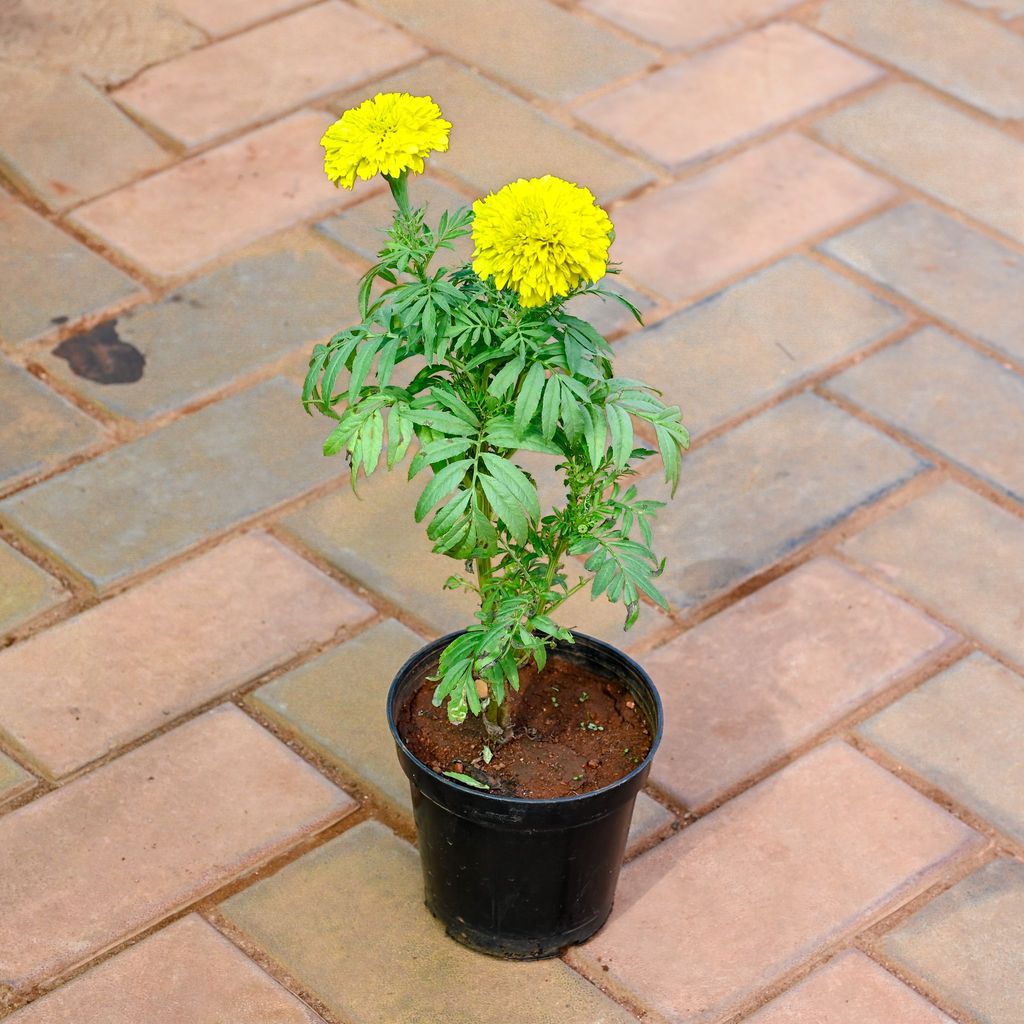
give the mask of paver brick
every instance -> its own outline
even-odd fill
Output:
[[[190,548],[212,534],[225,530],[329,480],[341,467],[321,457],[323,426],[303,413],[297,392],[287,380],[275,378],[177,421],[137,441],[127,444],[0,502],[0,516],[65,561],[101,589]]]
[[[276,1024],[323,1024],[322,1018],[276,982],[199,916],[194,914],[177,921],[12,1015],[9,1024],[140,1024],[223,1024],[228,1021],[269,1022]]]
[[[952,1024],[953,1020],[856,949],[844,952],[747,1019],[747,1024],[878,1024]]]
[[[49,469],[77,452],[87,449],[101,440],[104,435],[98,424],[66,402],[30,374],[0,358],[0,395],[4,396],[0,408],[0,486],[6,487],[27,476]]]
[[[589,943],[570,952],[570,961],[629,991],[674,1024],[711,1022],[831,942],[926,888],[949,862],[976,847],[981,840],[971,830],[863,756],[837,741],[808,755],[625,867],[610,923]]]
[[[10,101],[0,126],[0,167],[12,179],[37,197],[51,209],[60,210],[122,185],[167,163],[170,155],[80,75],[22,67],[4,67],[0,69],[0,92]]]
[[[632,1024],[634,1019],[558,959],[518,964],[476,954],[449,939],[422,905],[422,876],[415,850],[375,821],[360,824],[289,865],[273,876],[228,899],[221,907],[227,918],[321,999],[335,1013],[354,1024],[394,1024],[399,1021],[433,1024],[454,1021],[476,1024],[505,1024],[510,1020],[544,1024]]]
[[[660,803],[641,791],[637,796],[626,846],[625,857],[631,857],[639,849],[668,832],[677,819],[673,813]]]
[[[1007,354],[1024,360],[1024,309],[1014,298],[1024,287],[1024,256],[919,203],[902,205],[823,244],[822,250],[889,288],[939,318]]]
[[[827,230],[832,229],[886,201],[894,192],[891,186],[800,135],[786,134],[742,153],[703,172],[621,204],[615,211],[616,241],[612,256],[623,264],[627,276],[674,300],[695,296],[734,275],[746,271]]]
[[[818,133],[827,142],[837,144],[861,159],[964,212],[1016,240],[1024,243],[1024,142],[940,102],[918,85],[897,84],[840,110],[818,124]]]
[[[668,560],[659,587],[673,605],[686,609],[746,580],[913,477],[927,464],[888,438],[814,395],[802,394],[751,419],[686,457],[684,471],[687,500],[671,502],[660,511],[654,527],[655,549]],[[641,488],[649,495],[661,495],[664,488],[648,479]]]
[[[882,948],[886,956],[893,959],[902,970],[923,981],[944,1002],[983,1024],[1017,1024],[1024,1001],[1024,863],[998,859],[977,871],[931,902],[883,940]]]
[[[332,118],[320,111],[300,111],[76,209],[72,220],[154,275],[173,276],[196,270],[204,264],[300,220],[317,216],[354,200],[349,193],[334,188],[323,173],[323,154],[317,143]]]
[[[315,644],[329,640],[340,627],[353,626],[373,616],[374,610],[269,536],[256,534],[243,536],[0,653],[0,726],[56,778],[166,723],[190,709],[242,685]]]
[[[4,754],[0,752],[0,805],[20,795],[33,787],[36,780],[18,764]]]
[[[316,832],[354,808],[352,800],[233,706],[220,707],[39,799],[0,818],[0,875],[3,879],[4,914],[0,922],[0,980],[17,990],[26,989],[81,963],[278,854],[304,836]]]
[[[15,345],[32,341],[54,330],[59,324],[99,312],[141,294],[142,290],[136,282],[72,238],[20,204],[0,195],[0,234],[6,242],[0,249],[0,341]]]
[[[425,55],[425,51],[401,32],[342,0],[328,0],[148,69],[112,94],[120,104],[190,149],[362,81],[370,80]]]
[[[1024,733],[1024,679],[982,653],[975,652],[859,726],[861,735],[998,827],[1024,843],[1024,763],[1020,756],[1020,738]]]
[[[1024,378],[935,328],[928,328],[880,352],[827,382],[829,390],[860,406],[1018,499],[1024,502]]]
[[[674,170],[756,136],[878,79],[882,71],[804,28],[791,23],[774,23],[673,65],[586,103],[576,111],[582,118],[630,149],[637,149]]]
[[[1024,117],[1024,39],[960,5],[946,0],[902,0],[898,5],[885,0],[828,0],[817,17],[817,26],[831,36],[891,64],[996,117]]]
[[[254,24],[288,12],[298,7],[304,6],[309,0],[218,0],[214,5],[207,0],[173,0],[174,7],[189,21],[214,37],[232,33]]]
[[[74,372],[68,360],[51,353],[41,359],[48,371],[110,411],[137,420],[147,420],[211,395],[241,377],[301,348],[306,348],[358,320],[357,279],[353,272],[315,246],[294,244],[250,256],[191,281],[155,305],[137,306],[123,314],[65,342],[56,351],[65,354],[79,348],[84,355],[118,342],[133,346],[146,359],[141,378],[130,383],[100,383]]]
[[[1024,14],[1024,4],[1017,0],[968,0],[973,6],[985,9],[990,9],[999,13],[1005,19],[1009,19]]]
[[[762,770],[890,686],[913,673],[950,646],[954,636],[931,619],[830,558],[819,558],[770,584],[644,657],[644,664],[659,688],[665,709],[665,734],[652,770],[652,782],[694,811],[700,811],[733,787]]]
[[[698,436],[882,337],[903,324],[903,314],[836,274],[805,257],[790,257],[632,336],[616,347],[616,372],[621,376],[655,381],[668,403],[679,405],[691,436]]]
[[[449,152],[431,155],[430,163],[482,195],[519,178],[556,175],[589,188],[601,200],[614,199],[640,187],[654,177],[646,168],[545,114],[502,87],[448,59],[436,57],[374,84],[375,91],[401,91],[432,97],[453,126]],[[366,98],[362,93],[350,93],[331,106],[339,113]]]
[[[797,4],[798,0],[718,0],[714,3],[695,4],[688,0],[632,0],[627,4],[612,0],[583,0],[583,7],[659,46],[687,50],[745,29],[758,22],[784,12]]]
[[[1019,598],[1024,589],[1024,521],[955,483],[945,483],[885,517],[845,542],[842,549],[854,559],[872,568],[898,589],[931,608],[967,634],[978,637],[1020,664],[1024,664],[1024,615]]]
[[[56,605],[66,597],[63,587],[51,576],[9,545],[0,541],[0,634],[6,633]]]

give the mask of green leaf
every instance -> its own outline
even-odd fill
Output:
[[[489,790],[490,786],[475,779],[465,774],[451,771],[446,771],[442,774],[473,788],[484,790]]]
[[[488,393],[499,399],[503,398],[511,391],[523,370],[525,366],[525,361],[522,355],[518,355],[513,359],[509,360],[498,371],[488,386]],[[483,354],[492,358],[487,352]]]
[[[546,377],[544,366],[539,362],[535,362],[531,366],[524,379],[515,405],[514,420],[515,426],[520,432],[524,431],[532,419],[540,403]]]
[[[545,439],[550,440],[554,437],[558,424],[558,418],[561,399],[560,374],[552,374],[548,379],[545,386],[542,407],[542,419],[541,426],[542,434]]]
[[[541,513],[538,494],[534,485],[522,470],[506,459],[493,453],[485,452],[480,458],[492,476],[501,481],[506,488],[514,494],[531,521],[539,519]]]
[[[612,439],[612,457],[616,469],[623,470],[627,465],[632,455],[634,439],[634,433],[631,419],[629,414],[614,404],[609,403],[605,408]]]
[[[416,506],[415,513],[415,520],[419,522],[423,520],[428,512],[444,497],[452,491],[459,483],[472,463],[468,458],[448,465],[439,471],[427,484]]]

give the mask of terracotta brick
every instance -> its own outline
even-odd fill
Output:
[[[950,862],[981,844],[978,835],[873,763],[840,742],[815,751],[625,867],[611,921],[593,941],[570,952],[570,961],[628,991],[674,1024],[702,1024],[715,1020],[825,946],[925,889]]]
[[[669,299],[680,300],[703,293],[730,276],[749,270],[810,238],[870,210],[893,195],[892,187],[799,135],[782,135],[697,175],[623,203],[613,211],[617,237],[611,253],[631,280],[640,281]]]
[[[58,325],[97,313],[141,294],[142,290],[136,282],[72,238],[20,204],[0,195],[0,234],[6,242],[0,249],[0,341],[15,345],[33,341],[55,330]]]
[[[309,0],[217,0],[216,4],[205,0],[173,0],[173,6],[190,22],[213,36],[229,34],[254,24],[288,12],[298,7],[304,6]]]
[[[912,202],[889,211],[823,244],[823,250],[959,329],[1012,356],[1024,360],[1024,306],[1014,298],[1024,286],[1024,258],[1015,250],[1000,244],[923,205]]]
[[[1019,741],[1024,732],[1024,678],[977,651],[860,725],[858,733],[998,827],[1024,843],[1024,761],[1020,758]]]
[[[0,805],[31,789],[35,784],[35,779],[19,765],[4,754],[0,752]]]
[[[830,558],[819,558],[760,590],[642,658],[662,696],[666,719],[665,735],[652,770],[652,781],[693,810],[703,810],[709,803],[920,667],[950,646],[954,636],[921,613]]]
[[[628,5],[615,0],[583,0],[582,6],[657,45],[675,49],[690,49],[742,30],[795,6],[798,0],[717,0],[713,3],[694,3],[689,0],[632,0]]]
[[[1019,596],[1024,590],[1024,521],[956,484],[947,482],[890,514],[844,543],[842,550],[967,633],[978,637],[1020,664],[1024,664],[1024,634]]]
[[[117,101],[141,118],[188,147],[194,147],[339,90],[376,77],[424,56],[426,52],[402,33],[342,0],[327,1],[148,69],[113,94]]]
[[[358,624],[373,616],[374,610],[267,535],[245,535],[0,653],[0,725],[54,777],[64,775],[199,705],[244,684],[313,645],[329,640],[339,628]],[[24,699],[26,691],[36,695],[32,702]]]
[[[667,808],[642,791],[637,796],[628,837],[625,857],[631,857],[638,850],[668,833],[677,820],[676,816]]]
[[[968,0],[969,3],[976,7],[993,10],[1000,14],[1005,19],[1009,19],[1024,14],[1024,4],[1017,0]]]
[[[52,468],[71,456],[97,444],[104,436],[98,424],[59,397],[34,377],[6,360],[0,359],[0,395],[4,396],[0,409],[0,485],[5,488],[26,477]]]
[[[897,310],[813,261],[792,256],[687,309],[637,333],[616,346],[616,374],[656,382],[669,403],[679,405],[692,437],[703,433],[871,343],[900,326],[904,318]]]
[[[920,86],[897,84],[845,108],[820,122],[817,129],[821,137],[890,175],[895,176],[1018,241],[1024,242],[1024,142],[936,100]]]
[[[436,57],[374,84],[375,91],[401,91],[432,96],[453,126],[449,153],[431,155],[431,166],[453,176],[479,195],[495,190],[516,179],[553,174],[588,187],[600,199],[609,200],[630,192],[652,179],[653,175],[644,167],[549,116],[483,76],[444,58]],[[339,113],[365,98],[362,92],[351,92],[331,106]],[[430,9],[441,10],[445,5],[433,4]]]
[[[169,276],[183,274],[273,232],[352,201],[351,193],[335,189],[323,173],[323,153],[317,142],[332,118],[320,112],[302,111],[176,165],[149,178],[78,208],[72,220],[154,275]]]
[[[188,915],[9,1017],[10,1024],[136,1024],[143,1019],[149,1024],[223,1024],[244,1012],[246,1022],[266,1021],[275,1024],[323,1024],[322,1018],[289,993],[199,916]]]
[[[901,69],[958,98],[997,117],[1019,118],[1024,115],[1024,39],[958,4],[942,0],[903,0],[895,5],[887,0],[828,0],[818,15],[817,26],[828,34]]]
[[[304,414],[294,384],[276,377],[179,420],[136,441],[113,450],[0,502],[0,517],[69,564],[100,590],[197,545],[210,535],[224,531],[332,479],[343,467],[322,457],[323,425]]]
[[[578,115],[628,148],[637,149],[668,167],[676,169],[751,138],[877,79],[880,70],[803,28],[792,23],[775,23],[664,69],[583,105]]]
[[[952,1024],[952,1019],[917,994],[859,951],[851,950],[841,954],[746,1020],[748,1024],[873,1024]]]
[[[125,184],[168,163],[170,157],[155,141],[113,105],[107,97],[81,76],[26,67],[0,69],[0,92],[9,100],[0,128],[0,166],[9,177],[39,198],[51,209],[61,210]],[[89,152],[89,159],[81,159],[84,152]]]
[[[282,869],[275,875],[228,899],[221,907],[228,919],[343,1019],[358,1024],[396,1024],[399,1020],[421,1024],[530,1022],[540,1024],[635,1024],[634,1018],[557,959],[520,964],[475,954],[446,937],[442,928],[423,907],[422,875],[415,850],[374,820],[360,824]]]
[[[67,596],[60,583],[12,547],[0,541],[0,634],[5,633],[29,621],[37,615],[55,606]]]
[[[82,963],[286,849],[303,836],[316,832],[353,809],[353,801],[233,706],[219,707],[78,780],[0,818],[0,874],[5,880],[5,912],[0,922],[0,980],[19,991]]]
[[[1024,1001],[1024,863],[1008,860],[995,860],[946,891],[883,940],[882,951],[907,975],[922,982],[945,1004],[958,1010],[965,1018],[989,1024],[1017,1024]]]
[[[485,5],[473,0],[447,0],[443,3],[425,4],[416,0],[368,0],[369,7],[434,45],[521,88],[556,101],[567,100],[642,69],[656,59],[654,53],[626,41],[546,0],[490,0]],[[557,53],[557,59],[541,59],[542,53]]]
[[[828,390],[863,408],[1017,499],[1024,502],[1024,378],[935,328],[928,328],[880,352],[829,381]],[[1007,429],[1016,422],[1021,429]]]

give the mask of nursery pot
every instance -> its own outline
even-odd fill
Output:
[[[645,782],[662,734],[661,700],[649,676],[638,664],[611,645],[575,632],[575,644],[559,644],[556,655],[625,686],[647,719],[653,742],[647,757],[629,773],[606,787],[579,795],[547,799],[507,797],[467,787],[431,770],[408,749],[395,726],[399,711],[435,671],[440,653],[457,633],[435,641],[414,654],[397,673],[388,695],[388,720],[402,766],[410,782],[428,909],[441,921],[450,937],[480,952],[511,959],[537,959],[557,955],[563,948],[587,939],[600,929],[610,914],[636,796]]]

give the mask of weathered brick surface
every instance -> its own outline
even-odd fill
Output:
[[[962,211],[1019,242],[1024,242],[1024,142],[1012,135],[969,116],[936,99],[919,85],[897,84],[837,112],[818,124],[821,137],[885,172]]]
[[[422,876],[415,851],[377,822],[365,822],[291,864],[272,877],[227,900],[220,908],[230,921],[312,990],[335,1014],[361,1024],[391,1024],[402,1019],[424,1024],[471,1021],[475,1024],[505,1024],[509,1019],[537,1024],[578,1024],[583,1021],[605,1024],[631,1024],[634,1018],[557,959],[517,964],[473,953],[445,937],[441,926],[422,907]]]
[[[231,33],[306,5],[307,0],[218,0],[214,5],[206,0],[173,0],[173,6],[191,23],[213,36]]]
[[[547,0],[492,0],[484,5],[472,0],[447,0],[442,4],[425,4],[415,0],[368,0],[368,7],[473,66],[483,68],[517,87],[553,100],[566,100],[638,71],[654,61],[656,55],[582,19]],[[544,53],[557,53],[557,59],[544,59]]]
[[[670,168],[677,168],[735,145],[869,83],[881,74],[880,70],[796,24],[775,23],[594,99],[579,109],[580,116],[627,147],[637,149]]]
[[[19,765],[4,754],[0,752],[0,805],[31,789],[35,782],[32,776]]]
[[[665,735],[652,770],[652,781],[688,807],[699,810],[731,788],[783,756],[878,693],[917,670],[949,646],[953,636],[928,617],[826,557],[814,561],[767,586],[644,657],[643,661],[660,691],[665,708]]]
[[[861,735],[1001,829],[1024,843],[1024,764],[1019,753],[1019,741],[1024,732],[1024,679],[980,652],[975,652],[859,726]]]
[[[425,52],[402,33],[342,0],[328,0],[147,70],[114,93],[115,98],[130,111],[188,147],[194,147],[362,81],[367,81],[423,56]]]
[[[817,26],[830,35],[899,68],[960,99],[995,116],[1014,118],[1024,116],[1024,39],[950,0],[904,0],[896,5],[884,0],[827,0],[817,19]]]
[[[107,97],[79,75],[22,67],[1,67],[0,72],[0,91],[9,102],[0,125],[0,169],[52,209],[63,209],[120,186],[167,163],[171,158],[157,143],[112,104]]]
[[[929,313],[1009,355],[1024,359],[1024,308],[1014,298],[1024,286],[1024,256],[919,203],[911,203],[896,208],[823,244],[823,250],[901,295]]]
[[[729,277],[755,267],[818,234],[867,212],[894,194],[890,185],[799,135],[787,134],[751,149],[704,172],[622,204],[615,212],[616,241],[611,254],[627,268],[626,276],[675,301],[696,295]]]
[[[654,530],[656,549],[669,560],[659,586],[674,606],[686,609],[744,581],[915,475],[925,464],[895,442],[816,397],[805,393],[751,419],[688,456],[686,474],[688,501],[672,503],[660,511]],[[649,493],[662,493],[648,481],[644,485]]]
[[[1016,1024],[1024,1001],[1024,865],[1017,861],[997,860],[975,872],[926,906],[883,940],[882,951],[902,970],[919,979],[951,1007],[985,1024]]]
[[[311,350],[313,344],[358,320],[356,274],[317,247],[293,245],[252,255],[186,284],[155,305],[136,306],[109,323],[71,339],[60,349],[88,348],[97,336],[112,337],[135,348],[146,359],[141,379],[116,385],[94,382],[74,373],[69,362],[51,353],[41,359],[49,372],[63,379],[67,385],[112,412],[138,420],[150,419],[205,397],[297,349]]]
[[[840,935],[926,887],[949,861],[977,846],[977,834],[874,764],[838,741],[810,754],[624,868],[613,918],[595,939],[570,953],[571,961],[628,990],[670,1021],[694,1024],[720,1019],[728,1010]]]
[[[829,390],[862,407],[1019,500],[1024,502],[1024,378],[935,328],[928,328],[886,349],[827,382]]]
[[[875,1024],[952,1024],[952,1019],[860,952],[852,950],[841,954],[749,1018],[749,1024]]]
[[[373,609],[271,538],[256,534],[244,536],[0,653],[0,726],[54,776],[61,776],[195,707],[246,682],[315,644],[326,641],[342,626],[353,626],[373,615]],[[26,691],[36,695],[31,703],[24,700]]]
[[[3,398],[0,408],[0,487],[6,488],[24,477],[49,469],[74,454],[98,443],[104,436],[98,424],[63,400],[28,373],[0,358],[0,394]]]
[[[269,508],[327,481],[340,467],[321,456],[323,426],[304,414],[292,384],[278,377],[182,419],[142,439],[119,448],[0,502],[0,516],[66,561],[97,587],[105,587],[196,545],[207,536],[236,525]]]
[[[434,57],[411,69],[377,82],[373,89],[384,92],[399,91],[431,96],[454,126],[448,153],[431,155],[431,164],[459,180],[479,195],[495,191],[512,180],[552,174],[587,187],[600,199],[610,200],[632,191],[651,180],[653,174],[631,158],[624,157],[548,115],[478,73],[444,58]],[[364,99],[366,90],[350,93],[331,106],[339,113]],[[356,187],[357,194],[366,190],[366,184]]]
[[[198,915],[189,915],[147,938],[8,1018],[14,1024],[139,1024],[143,1019],[149,1024],[224,1024],[244,1012],[246,1021],[266,1021],[275,1024],[323,1024],[322,1018],[289,993]]]
[[[0,541],[0,633],[6,633],[59,603],[66,596],[63,587],[52,577],[9,545]]]
[[[15,345],[32,341],[54,330],[59,324],[96,313],[140,294],[142,290],[137,283],[65,233],[21,205],[0,195],[0,234],[5,240],[0,249],[0,341]]]
[[[236,708],[221,707],[0,819],[0,875],[4,880],[4,914],[0,924],[0,980],[17,989],[27,988],[78,964],[261,863],[351,810],[352,801]]]
[[[655,381],[670,403],[680,405],[687,428],[695,436],[707,431],[880,338],[901,325],[904,317],[894,308],[812,261],[792,256],[691,307],[633,335],[617,347],[616,372],[622,376]]]
[[[980,638],[1020,664],[1024,664],[1024,646],[1019,597],[1024,587],[1024,520],[954,483],[945,483],[894,512],[844,543],[843,550],[881,575],[899,589],[927,605],[966,632]]]
[[[154,275],[171,276],[187,273],[252,241],[352,200],[349,193],[334,188],[323,173],[323,153],[317,142],[332,118],[322,112],[302,111],[176,165],[142,181],[78,208],[72,217],[76,223]]]
[[[1004,18],[1009,19],[1024,14],[1024,4],[1017,0],[967,0],[978,8],[993,10],[997,12]]]

